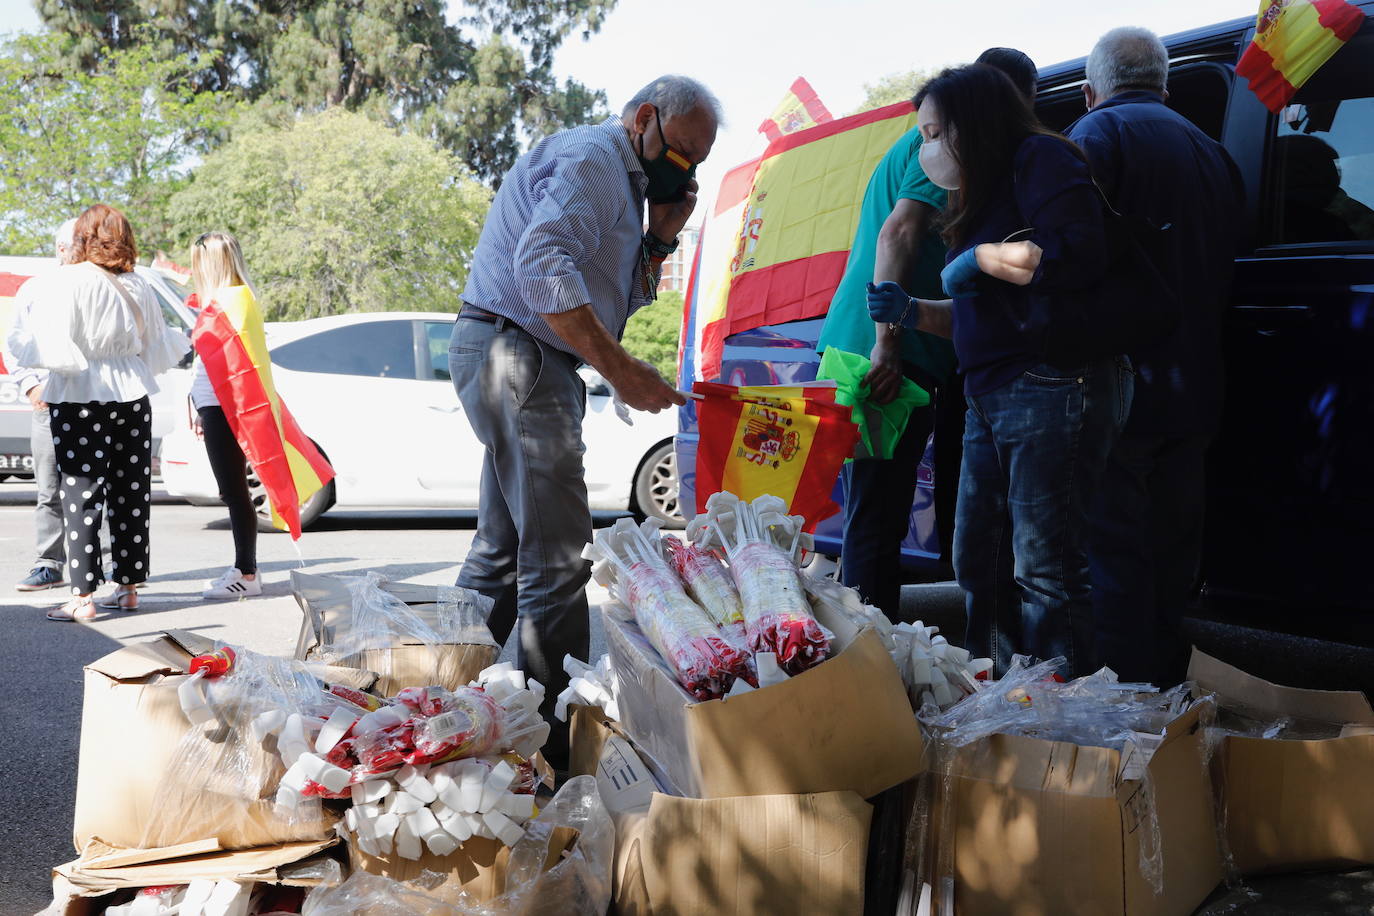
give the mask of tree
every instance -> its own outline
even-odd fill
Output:
[[[339,105],[420,130],[459,153],[478,176],[495,182],[514,161],[524,139],[600,116],[605,96],[571,80],[559,85],[551,73],[555,49],[574,32],[586,36],[599,29],[616,0],[478,0],[465,5],[469,16],[455,25],[446,19],[446,0],[36,0],[45,24],[71,37],[70,56],[74,65],[89,69],[95,48],[128,46],[149,40],[136,26],[155,23],[161,53],[190,55],[202,63],[193,80],[197,89],[238,92],[243,98],[285,108],[292,116]]]
[[[234,139],[206,157],[189,186],[177,194],[170,205],[176,229],[185,246],[204,230],[225,228],[239,237],[268,320],[299,319],[354,311],[411,310],[455,311],[490,198],[490,192],[473,178],[456,156],[413,134],[403,134],[361,114],[333,108],[281,128],[251,118],[235,131]]]
[[[908,71],[888,74],[874,83],[864,83],[865,97],[863,101],[850,115],[903,101],[910,101],[919,89],[935,75],[932,71],[914,69]]]
[[[0,122],[0,149],[4,153],[0,174],[0,246],[13,253],[49,253],[55,227],[93,203],[105,202],[124,210],[133,224],[141,250],[150,251],[169,243],[166,209],[170,196],[187,181],[188,160],[202,152],[227,124],[229,100],[216,93],[193,93],[186,80],[195,64],[185,57],[164,58],[144,44],[96,55],[91,72],[70,71],[63,67],[71,49],[59,35],[21,35],[0,43],[0,107],[8,113]]]
[[[684,304],[683,294],[675,290],[659,293],[657,300],[634,314],[627,324],[621,343],[630,354],[655,366],[663,376],[671,381],[675,378],[677,357]]]

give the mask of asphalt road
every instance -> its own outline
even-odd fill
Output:
[[[42,613],[66,600],[66,589],[26,594],[14,592],[11,585],[27,573],[33,555],[32,512],[34,485],[11,480],[0,484],[0,688],[9,711],[0,735],[0,851],[0,916],[29,916],[51,901],[50,867],[76,857],[71,835],[83,687],[83,666],[126,644],[149,639],[170,628],[189,629],[263,653],[291,655],[296,643],[302,615],[290,593],[288,571],[297,568],[328,574],[376,571],[391,580],[450,585],[473,537],[475,512],[330,513],[300,541],[300,556],[286,535],[266,534],[259,538],[259,560],[265,583],[263,596],[236,602],[205,602],[198,596],[204,582],[232,563],[232,542],[224,509],[189,507],[155,490],[151,537],[153,571],[137,614],[112,613],[87,625],[47,622]],[[593,613],[593,657],[605,652],[597,614]],[[593,606],[602,603],[606,592],[593,584],[588,591]]]

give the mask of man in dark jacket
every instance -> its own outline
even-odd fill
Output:
[[[1202,543],[1205,453],[1219,422],[1223,391],[1221,327],[1231,283],[1244,194],[1238,170],[1222,146],[1165,104],[1168,53],[1155,34],[1140,28],[1118,28],[1101,37],[1088,58],[1084,94],[1090,112],[1073,125],[1068,135],[1085,150],[1099,184],[1117,210],[1168,228],[1165,262],[1157,265],[1183,305],[1181,323],[1168,340],[1131,356],[1138,372],[1133,405],[1124,433],[1113,453],[1092,518],[1090,557],[1100,662],[1116,670],[1123,680],[1146,680],[1169,686],[1182,678],[1186,661],[1179,625],[1197,575]]]

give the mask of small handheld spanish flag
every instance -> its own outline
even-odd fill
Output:
[[[799,76],[791,85],[788,92],[769,117],[762,122],[758,129],[771,142],[786,134],[832,121],[833,117],[805,78]]]
[[[1363,11],[1344,0],[1261,0],[1255,38],[1243,55],[1236,68],[1237,74],[1247,79],[1251,89],[1271,112],[1279,113],[1295,94],[1359,29],[1364,19]]]

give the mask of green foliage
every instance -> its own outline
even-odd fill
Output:
[[[99,47],[123,47],[151,40],[135,28],[142,24],[155,25],[160,54],[193,56],[200,64],[191,81],[197,89],[233,91],[248,100],[295,115],[337,105],[368,112],[390,124],[419,130],[458,153],[478,177],[495,182],[515,160],[525,139],[598,117],[604,112],[605,95],[572,81],[559,85],[551,73],[554,51],[576,32],[585,37],[599,29],[616,0],[476,0],[462,5],[468,18],[450,24],[445,0],[290,0],[36,0],[44,23],[70,38],[68,57],[74,67],[90,70]]]
[[[677,355],[684,304],[683,293],[675,291],[659,293],[657,300],[634,314],[628,322],[621,342],[630,354],[655,366],[664,377],[671,381],[675,378]]]
[[[865,97],[863,101],[851,114],[855,114],[903,101],[910,101],[919,89],[934,76],[934,71],[913,69],[903,72],[888,74],[874,83],[864,83]]]
[[[90,72],[68,70],[63,63],[71,52],[71,43],[56,35],[19,35],[0,43],[0,128],[3,167],[0,171],[0,249],[13,253],[50,254],[52,233],[63,222],[96,201],[122,208],[132,221],[140,249],[147,254],[168,244],[171,235],[166,213],[169,197],[187,182],[188,162],[225,128],[229,111],[228,100],[217,93],[194,93],[187,79],[196,64],[184,56],[165,58],[148,44],[95,54]]]
[[[184,246],[205,230],[226,229],[239,237],[268,320],[298,319],[356,311],[411,310],[456,311],[470,260],[490,201],[490,192],[475,180],[454,155],[415,135],[400,133],[363,115],[333,108],[280,128],[252,118],[236,129],[234,139],[206,157],[190,185],[173,198],[171,211]]]

